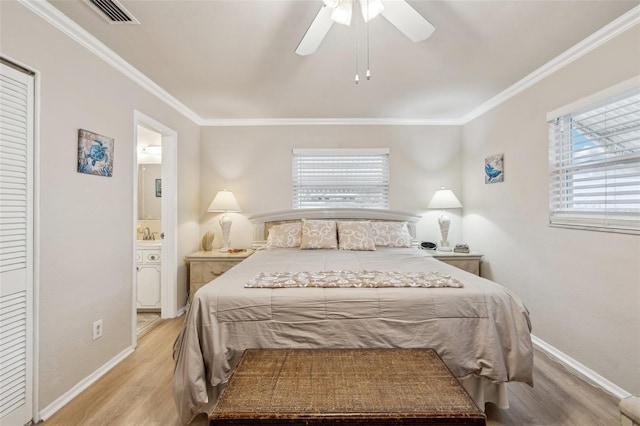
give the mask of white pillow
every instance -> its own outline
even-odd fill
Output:
[[[291,223],[286,223],[272,226],[269,230],[267,241],[267,248],[290,248],[299,247],[301,243],[302,222],[295,222]]]
[[[342,250],[357,250],[370,251],[375,250],[375,244],[373,232],[369,221],[338,221],[337,224],[339,247]]]
[[[336,225],[336,221],[318,220],[303,220],[302,225],[301,249],[336,249],[338,245],[337,242]]]
[[[411,247],[412,236],[409,234],[407,222],[395,222],[373,221],[371,223],[371,227],[373,231],[375,244],[378,246],[395,247]]]

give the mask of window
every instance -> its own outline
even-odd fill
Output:
[[[388,209],[389,163],[389,149],[294,149],[292,157],[293,209],[309,208],[371,208]]]
[[[583,228],[630,233],[640,233],[640,90],[637,79],[622,84],[549,114],[549,165],[550,179],[549,196],[551,225]]]

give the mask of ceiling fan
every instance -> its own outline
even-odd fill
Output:
[[[360,4],[363,17],[366,22],[380,14],[409,38],[412,42],[418,42],[429,38],[436,28],[423,17],[404,0],[323,0],[323,5],[297,47],[295,53],[302,56],[309,55],[315,52],[335,21],[344,25],[350,25],[352,16],[356,3]]]

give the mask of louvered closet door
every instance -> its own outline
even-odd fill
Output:
[[[0,425],[23,425],[32,420],[32,334],[33,242],[32,204],[33,192],[33,77],[0,63]]]

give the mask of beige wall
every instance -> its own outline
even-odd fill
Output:
[[[199,128],[105,63],[16,2],[1,1],[0,36],[2,53],[40,72],[39,98],[40,102],[40,164],[35,174],[41,194],[37,202],[41,218],[36,226],[40,236],[40,249],[36,256],[40,262],[39,287],[39,409],[46,407],[131,345],[134,255],[133,250],[133,198],[134,108],[178,131],[179,209],[178,266],[183,265],[181,257],[197,248],[199,230],[197,213],[199,176],[196,168],[199,146]],[[77,134],[79,127],[115,138],[113,178],[76,173]],[[179,286],[178,307],[183,307],[186,293],[186,270],[181,266],[175,284]],[[92,322],[101,318],[104,323],[104,337],[92,342]]]
[[[291,152],[293,148],[373,148],[388,147],[390,151],[390,209],[425,215],[417,227],[418,239],[436,241],[440,239],[436,212],[425,210],[434,192],[444,184],[460,195],[460,164],[461,130],[460,126],[285,126],[266,127],[208,127],[202,129],[200,172],[201,188],[200,192],[201,232],[215,230],[217,244],[221,245],[220,228],[217,221],[219,215],[205,211],[218,190],[226,188],[233,191],[243,211],[234,215],[230,239],[233,247],[249,247],[252,239],[252,229],[247,217],[255,214],[290,209],[292,204],[291,177]],[[461,212],[451,211],[452,222],[449,239],[453,244],[461,241]]]
[[[640,72],[640,30],[636,27],[595,50],[505,103],[464,126],[463,168],[464,238],[485,253],[483,275],[514,290],[524,301],[531,313],[534,334],[629,392],[640,394],[640,240],[638,236],[589,231],[552,228],[548,226],[548,151],[546,113],[632,77]],[[484,157],[504,152],[505,183],[485,185],[483,181]]]

